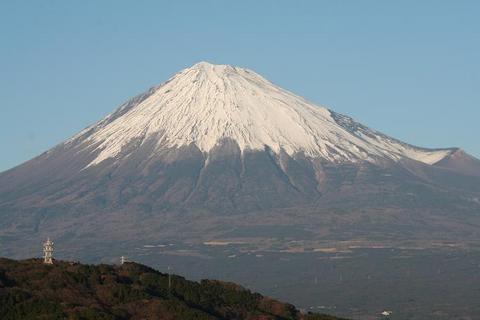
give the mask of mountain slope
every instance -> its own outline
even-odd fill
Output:
[[[53,265],[45,265],[38,259],[17,261],[0,258],[0,318],[4,320],[49,319],[110,319],[114,320],[129,319],[226,319],[275,320],[334,320],[339,318],[325,315],[301,314],[294,306],[276,301],[245,289],[235,284],[212,280],[203,280],[199,282],[189,281],[179,276],[164,274],[142,265],[131,263],[127,263],[121,266],[103,265],[84,265],[77,263],[58,261]]]
[[[468,176],[480,176],[480,160],[477,159],[469,155],[462,150],[458,149],[453,152],[439,161],[435,163],[435,166],[451,169],[457,172],[463,173]]]

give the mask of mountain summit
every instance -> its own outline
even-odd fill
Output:
[[[136,248],[147,242],[174,241],[199,244],[217,239],[244,242],[270,250],[283,250],[292,240],[311,245],[342,239],[401,243],[413,239],[423,244],[439,239],[465,242],[467,236],[477,242],[480,207],[480,162],[458,149],[426,149],[407,144],[371,129],[346,116],[314,104],[273,84],[251,70],[202,62],[177,73],[167,81],[126,102],[114,112],[63,143],[22,165],[0,174],[0,241],[4,254],[20,258],[36,249],[39,237],[60,239],[77,257],[92,258],[90,248],[95,248],[93,255],[120,255],[116,248]]]
[[[155,150],[195,144],[203,153],[208,153],[220,142],[226,139],[234,141],[242,152],[269,149],[278,155],[282,150],[291,156],[301,152],[306,156],[337,162],[375,161],[384,158],[397,160],[403,158],[408,158],[430,164],[440,161],[452,152],[452,149],[432,150],[414,147],[391,138],[363,126],[349,118],[312,103],[275,85],[251,70],[225,65],[214,65],[203,61],[178,73],[166,82],[149,90],[138,99],[123,106],[114,113],[86,130],[75,138],[85,145],[94,145],[99,153],[89,165],[95,165],[107,159],[119,156],[124,148],[134,141],[141,144],[154,140],[156,145]]]

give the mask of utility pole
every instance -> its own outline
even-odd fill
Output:
[[[170,266],[168,266],[168,289],[170,293],[171,287],[171,277]]]

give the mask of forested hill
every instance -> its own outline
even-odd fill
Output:
[[[108,319],[232,319],[265,320],[269,319],[290,320],[334,320],[339,318],[325,315],[302,314],[293,305],[282,303],[243,288],[235,284],[212,280],[203,280],[199,282],[189,281],[179,276],[171,275],[169,289],[169,275],[135,263],[126,263],[122,266],[108,265],[87,265],[56,260],[54,265],[44,265],[40,259],[33,259],[18,261],[0,258],[0,320],[17,319],[93,319],[97,320]]]

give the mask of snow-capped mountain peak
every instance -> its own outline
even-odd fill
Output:
[[[292,93],[277,86],[251,70],[225,65],[216,65],[205,62],[200,62],[189,68],[183,70],[164,83],[131,100],[103,120],[85,130],[71,140],[80,140],[82,144],[95,145],[99,153],[90,165],[95,165],[106,159],[116,157],[121,153],[123,148],[133,141],[156,141],[157,148],[176,147],[194,144],[203,152],[207,153],[225,138],[236,142],[242,152],[269,149],[278,154],[282,150],[293,156],[297,153],[302,153],[309,157],[323,159],[335,162],[375,161],[381,158],[395,159],[409,158],[430,164],[436,163],[451,153],[451,149],[432,150],[414,147],[384,135],[359,124],[351,119],[314,104]]]

